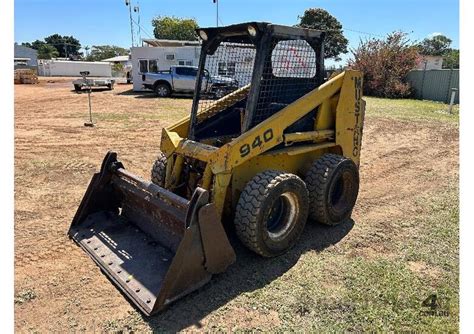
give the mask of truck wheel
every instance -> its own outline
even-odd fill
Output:
[[[251,250],[265,257],[271,257],[279,255],[285,252],[295,244],[304,228],[308,214],[308,192],[304,183],[299,177],[293,174],[270,170],[258,174],[248,182],[240,196],[236,209],[236,213],[234,222],[239,239]]]
[[[358,195],[359,185],[359,175],[358,168],[352,160],[336,154],[325,154],[314,162],[307,174],[305,179],[309,195],[309,215],[311,219],[323,224],[330,225],[337,225],[350,217]]]
[[[107,86],[109,90],[113,90],[114,85],[112,84],[108,84]]]
[[[226,95],[226,89],[223,87],[217,87],[215,90],[215,91],[214,95],[216,99],[220,99]]]
[[[154,163],[152,167],[151,174],[151,181],[157,185],[163,187],[164,187],[165,183],[166,169],[167,159],[165,155],[161,152],[159,152],[158,156]]]
[[[81,90],[81,85],[79,85],[75,84],[74,87],[74,88],[76,92],[80,92]]]
[[[167,84],[161,83],[162,84],[157,84],[154,89],[155,93],[158,97],[169,97],[171,94],[171,90],[169,86]]]

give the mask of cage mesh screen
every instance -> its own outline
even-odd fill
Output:
[[[264,66],[264,69],[255,111],[252,119],[249,127],[253,127],[304,95],[318,86],[318,82],[316,58],[315,50],[304,40],[275,40],[272,43],[271,54],[267,56]]]
[[[203,113],[208,116],[245,98],[251,81],[256,53],[255,46],[252,44],[234,43],[222,42],[213,55],[207,55],[205,65],[206,72],[208,73],[202,83],[199,99],[198,113]],[[218,110],[216,100],[232,93],[232,95],[225,104],[220,104]],[[203,117],[198,117],[198,122]]]

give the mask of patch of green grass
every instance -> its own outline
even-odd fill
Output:
[[[28,169],[39,170],[48,170],[52,168],[53,166],[53,162],[49,160],[34,159],[30,161],[30,166],[29,164]]]
[[[18,292],[14,299],[15,304],[21,305],[36,298],[37,297],[35,291],[31,289],[28,289]]]
[[[97,113],[93,113],[93,118],[95,118],[100,121],[127,121],[131,119],[132,118],[130,114],[124,113],[114,113],[106,112],[108,113],[100,112],[95,112]]]
[[[141,318],[137,312],[129,312],[128,315],[123,318],[117,319],[108,320],[102,324],[102,330],[106,333],[126,333],[145,332],[142,330],[137,329]]]
[[[439,102],[423,100],[403,99],[389,99],[370,97],[364,97],[367,103],[366,106],[366,115],[375,117],[380,116],[408,120],[433,120],[459,124],[459,105],[453,106],[453,114],[448,114],[449,105]]]
[[[421,213],[415,217],[416,223],[409,224],[395,223],[399,230],[391,233],[401,233],[402,237],[393,235],[393,252],[389,256],[381,253],[374,256],[348,256],[344,253],[339,254],[329,249],[314,256],[311,252],[303,254],[292,270],[262,288],[241,295],[231,302],[235,305],[242,305],[259,310],[274,310],[278,312],[281,324],[278,330],[283,332],[288,331],[341,332],[351,331],[360,332],[457,332],[459,320],[458,239],[458,188],[452,184],[445,192],[421,196],[416,200]],[[435,294],[438,306],[434,309],[423,305],[423,301]]]
[[[407,260],[412,261],[422,261],[430,265],[435,266],[447,271],[458,272],[459,238],[459,200],[457,183],[449,189],[441,194],[435,199],[431,199],[424,196],[417,199],[418,206],[426,206],[431,213],[429,216],[420,218],[414,217],[413,226],[414,224],[419,232],[417,238],[417,244],[407,249],[406,256]]]

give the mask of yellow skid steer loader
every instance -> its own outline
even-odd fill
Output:
[[[157,312],[170,303],[205,284],[213,274],[222,272],[235,261],[235,254],[226,234],[234,229],[241,242],[256,253],[269,258],[282,254],[297,242],[308,218],[324,224],[335,225],[350,217],[358,195],[359,181],[358,171],[365,106],[362,96],[362,74],[349,70],[326,79],[324,67],[324,31],[253,22],[224,27],[198,29],[202,47],[190,115],[162,131],[161,150],[151,170],[151,183],[128,172],[112,151],[106,155],[99,173],[94,175],[70,227],[69,234],[92,258],[109,278],[147,315]],[[224,222],[229,223],[229,228],[224,229]]]

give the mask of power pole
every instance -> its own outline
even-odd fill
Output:
[[[217,4],[216,5],[216,25],[218,28],[219,24],[219,4],[218,0],[213,0],[213,3]]]
[[[134,7],[134,12],[136,12],[138,16],[138,36],[139,40],[138,45],[139,45],[142,39],[141,38],[141,30],[140,17],[140,13],[139,2],[137,2],[137,6]]]
[[[132,8],[131,0],[125,0],[125,5],[130,8],[129,9],[130,27],[131,31],[132,47],[133,47],[135,43],[134,42],[134,34],[132,18]]]

